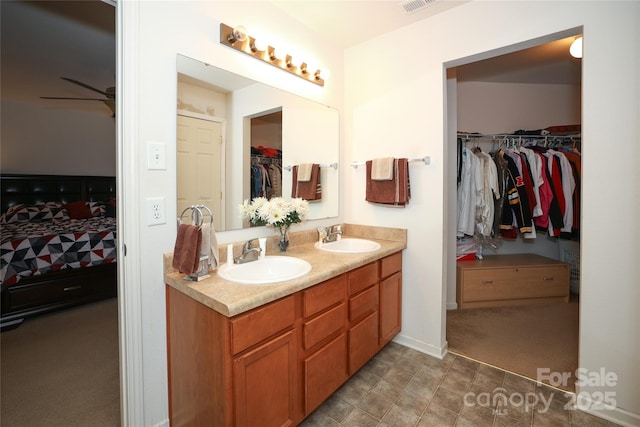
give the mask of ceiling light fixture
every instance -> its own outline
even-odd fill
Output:
[[[220,27],[220,43],[230,47],[290,73],[320,86],[324,86],[325,80],[321,77],[322,71],[317,66],[310,67],[296,55],[287,54],[283,51],[267,44],[247,34],[247,30],[241,26],[233,28],[221,22]]]
[[[574,40],[570,46],[569,51],[571,55],[572,56],[576,58],[582,58],[583,54],[583,39],[581,35]]]

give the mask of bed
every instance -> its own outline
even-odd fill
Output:
[[[0,220],[0,308],[1,314],[0,327],[4,330],[19,326],[27,318],[54,311],[117,296],[117,254],[115,209],[116,189],[115,177],[87,176],[2,174],[0,178],[1,215]]]

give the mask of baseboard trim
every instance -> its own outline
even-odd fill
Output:
[[[443,347],[438,347],[413,338],[408,336],[401,333],[392,340],[397,343],[421,352],[437,358],[442,359],[446,356],[447,352],[447,345],[446,341]]]
[[[446,309],[449,310],[457,310],[458,307],[457,302],[448,302],[446,305]]]
[[[591,397],[584,393],[578,393],[576,397],[576,408],[582,411],[606,420],[613,422],[622,426],[631,427],[635,427],[640,426],[640,415],[617,407],[605,409],[591,409],[595,406],[602,406],[602,402],[597,402],[592,400]]]

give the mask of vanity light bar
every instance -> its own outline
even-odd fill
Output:
[[[319,164],[319,167],[322,168],[332,168],[335,170],[337,170],[338,164],[336,163],[332,163],[330,164]],[[292,170],[292,166],[289,165],[282,168],[288,171],[290,171]]]
[[[426,165],[430,164],[430,157],[428,156],[424,156],[426,157],[420,158],[408,159],[407,161],[411,163],[412,162],[422,162]],[[365,162],[359,161],[355,161],[351,163],[350,162],[350,166],[354,167],[354,169],[358,167],[359,166],[363,166],[367,163]]]
[[[324,80],[321,76],[321,69],[307,69],[311,65],[304,62],[296,65],[292,56],[287,54],[283,55],[279,55],[277,49],[271,46],[260,46],[255,38],[248,35],[243,27],[237,27],[233,28],[221,22],[220,27],[220,43],[230,47],[283,70],[320,86],[324,86]]]

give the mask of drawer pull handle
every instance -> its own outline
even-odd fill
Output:
[[[485,284],[492,284],[493,282],[493,280],[482,280],[482,282],[480,283]]]
[[[81,285],[77,285],[75,286],[67,287],[63,288],[63,291],[71,291],[81,289],[82,286]]]
[[[544,277],[543,280],[545,281],[549,281],[554,280],[554,277],[552,276],[550,277]]]

